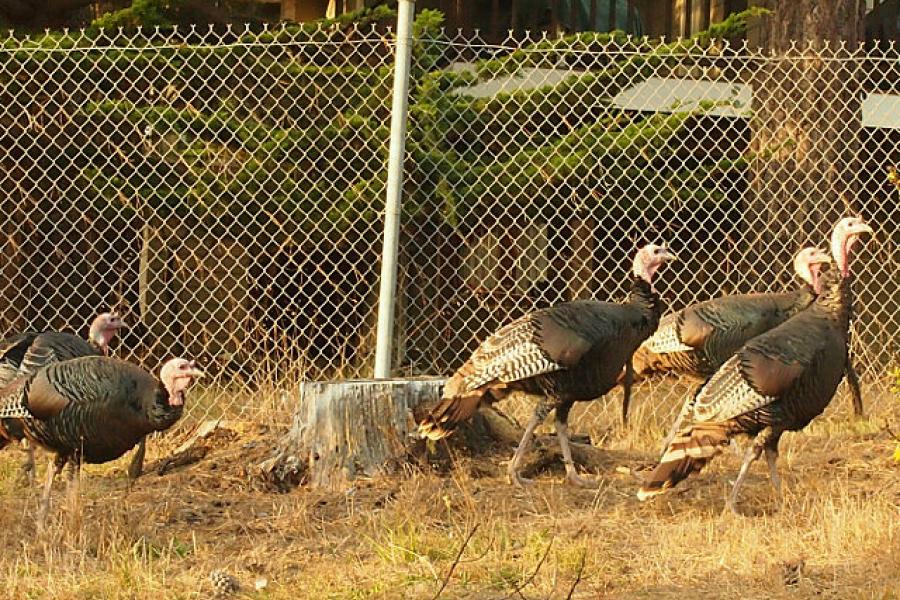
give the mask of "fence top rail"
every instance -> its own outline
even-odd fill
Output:
[[[392,27],[375,23],[346,25],[323,23],[285,24],[254,26],[250,24],[167,26],[103,29],[95,28],[65,29],[60,32],[27,33],[8,29],[4,38],[0,33],[0,53],[35,52],[141,51],[171,49],[186,51],[223,48],[350,45],[377,42],[393,46],[396,37]],[[782,52],[754,46],[746,39],[707,37],[676,38],[636,36],[619,31],[607,32],[556,33],[544,31],[509,31],[506,39],[499,43],[484,41],[479,30],[469,31],[440,28],[419,35],[419,39],[438,46],[475,48],[499,54],[514,52],[528,54],[564,53],[568,55],[620,54],[658,56],[694,56],[716,58],[740,57],[773,60],[784,59],[833,60],[883,59],[900,61],[900,49],[894,40],[852,44],[842,40],[836,43],[829,40],[794,41]]]

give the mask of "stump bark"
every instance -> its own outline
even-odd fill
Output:
[[[277,485],[306,483],[313,487],[340,489],[359,476],[371,477],[391,472],[405,460],[408,443],[416,427],[413,411],[417,406],[433,403],[439,398],[445,378],[419,378],[415,379],[356,380],[308,382],[303,385],[300,399],[291,428],[282,440],[274,456],[259,466],[264,478]]]

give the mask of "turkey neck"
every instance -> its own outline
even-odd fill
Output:
[[[652,288],[651,284],[639,277],[634,277],[629,297],[628,303],[640,309],[648,318],[652,325],[653,331],[657,327],[662,311],[662,304],[659,296]]]
[[[161,385],[150,407],[146,407],[146,414],[149,421],[154,427],[154,430],[159,431],[166,429],[178,421],[182,414],[184,408],[183,404],[173,406],[168,403],[168,392]]]
[[[852,299],[851,282],[851,277],[841,277],[837,272],[829,272],[825,277],[823,292],[816,299],[814,305],[818,312],[822,313],[832,320],[836,320],[845,332],[849,327],[850,313],[849,306]]]

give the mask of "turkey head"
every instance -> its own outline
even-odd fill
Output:
[[[846,278],[850,276],[849,263],[849,254],[861,234],[866,233],[873,234],[873,229],[859,217],[844,217],[836,225],[832,234],[831,241],[831,249],[835,262],[839,269],[842,277]]]
[[[88,339],[105,353],[108,353],[108,346],[111,340],[115,337],[119,330],[126,326],[121,317],[116,312],[105,312],[98,315],[91,324]]]
[[[184,402],[184,392],[192,383],[195,378],[199,378],[203,376],[204,372],[196,366],[195,361],[181,358],[175,358],[166,362],[160,370],[160,379],[169,394],[168,401],[170,406],[181,406]]]
[[[794,260],[794,268],[797,275],[807,283],[817,294],[821,293],[821,284],[820,280],[822,265],[832,263],[831,256],[823,250],[813,247],[806,247],[799,251]]]
[[[677,260],[677,257],[664,246],[653,244],[647,244],[638,251],[635,257],[633,265],[633,272],[634,276],[642,279],[652,285],[652,280],[656,272],[665,262]]]

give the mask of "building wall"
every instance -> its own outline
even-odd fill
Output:
[[[281,5],[281,20],[300,22],[313,20],[325,17],[328,3],[328,0],[282,0]]]
[[[328,14],[329,4],[333,4],[331,8],[334,14],[341,14],[358,10],[364,7],[364,0],[281,0],[281,20],[301,22],[324,18],[328,16],[334,16]]]

